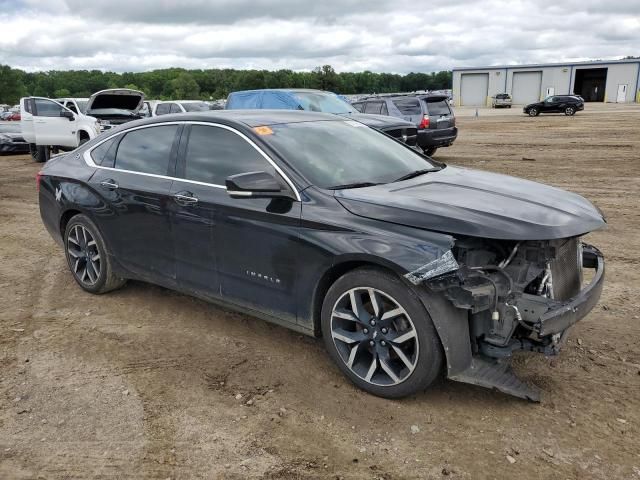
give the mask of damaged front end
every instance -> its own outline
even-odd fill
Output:
[[[449,371],[449,378],[494,388],[515,395],[537,401],[540,394],[517,379],[506,364],[500,360],[511,356],[513,352],[521,350],[539,352],[549,356],[557,354],[571,326],[585,316],[598,302],[604,284],[604,258],[595,247],[582,243],[579,237],[542,241],[500,241],[468,237],[457,240],[453,250],[439,259],[441,268],[448,272],[443,274],[435,266],[424,272],[412,272],[413,278],[406,277],[414,283],[421,283],[434,292],[441,292],[455,307],[468,311],[471,356],[470,366],[462,371]]]

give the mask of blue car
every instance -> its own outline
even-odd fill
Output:
[[[232,92],[227,98],[226,109],[230,110],[241,109],[255,109],[302,110],[335,114],[349,117],[370,127],[378,130],[412,147],[416,145],[417,139],[417,128],[413,123],[400,119],[382,115],[361,114],[350,104],[334,93],[320,90],[308,89],[261,89]]]

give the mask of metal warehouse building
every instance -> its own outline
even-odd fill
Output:
[[[526,65],[518,66],[497,66],[474,68],[458,68],[453,70],[453,98],[456,106],[491,106],[491,96],[501,93],[511,94],[513,104],[526,104],[539,101],[550,95],[579,94],[587,101],[628,103],[633,102],[640,102],[640,59],[572,63]]]

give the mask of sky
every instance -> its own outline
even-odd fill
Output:
[[[640,55],[640,0],[492,0],[482,1],[460,0],[422,1],[390,0],[93,0],[0,0],[0,63],[29,71],[44,70],[92,69],[115,71],[141,71],[170,67],[310,70],[319,65],[330,64],[338,71],[364,71],[403,73],[448,70],[454,67],[609,59]]]

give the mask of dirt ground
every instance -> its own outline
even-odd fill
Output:
[[[134,282],[111,294],[95,297],[80,290],[69,275],[62,252],[46,232],[39,219],[34,178],[39,167],[26,156],[0,156],[0,478],[74,478],[375,479],[640,479],[640,199],[640,107],[589,106],[573,118],[557,115],[528,118],[516,111],[461,111],[459,139],[453,147],[439,151],[436,158],[449,163],[510,174],[548,183],[584,195],[605,211],[609,229],[589,235],[588,240],[602,249],[607,257],[607,281],[601,303],[574,330],[561,356],[522,355],[514,362],[521,376],[544,390],[542,403],[534,404],[477,387],[444,381],[422,394],[399,401],[382,400],[354,389],[330,362],[320,341],[150,285]]]

